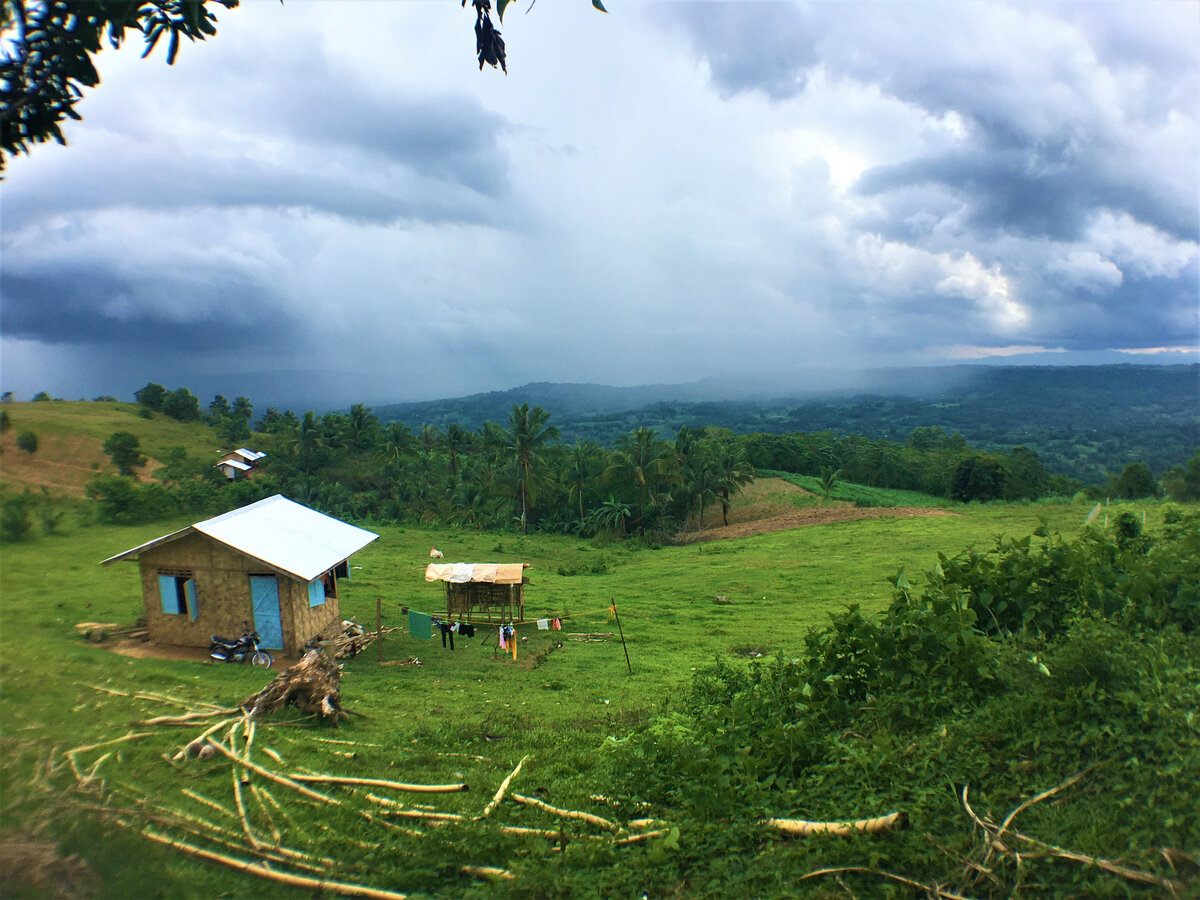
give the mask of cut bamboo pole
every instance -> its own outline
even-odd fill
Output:
[[[515,876],[508,870],[496,867],[489,866],[469,865],[463,865],[460,870],[466,874],[476,877],[480,877],[511,881],[515,880]]]
[[[193,712],[175,716],[161,716],[143,720],[135,720],[129,723],[133,726],[164,725],[187,725],[199,720],[212,718],[216,716],[227,715],[239,711],[235,708],[220,708],[209,711]]]
[[[462,783],[435,785],[411,784],[378,779],[345,777],[320,774],[307,775],[292,773],[288,777],[298,782],[339,784],[389,788],[402,791],[422,793],[445,793],[464,792],[469,790],[469,785]]]
[[[630,836],[625,838],[613,841],[613,846],[616,847],[626,846],[654,838],[660,837],[670,834],[669,829],[661,829]]]
[[[613,832],[619,831],[619,826],[610,820],[585,812],[554,807],[535,798],[513,793],[512,798],[517,802],[547,811],[562,817],[586,822]]]
[[[771,818],[764,821],[765,826],[791,836],[801,837],[819,834],[832,834],[841,836],[857,833],[884,833],[905,828],[909,822],[905,812],[894,812],[880,817],[860,820],[823,822],[794,819]]]
[[[236,870],[288,885],[347,896],[367,897],[376,900],[406,900],[407,894],[374,888],[367,886],[300,876],[271,869],[262,864],[243,860],[206,850],[184,842],[173,840],[145,828],[142,833],[149,839],[195,857],[227,866]]]
[[[342,801],[310,789],[290,778],[276,774],[255,764],[246,762],[218,741],[208,738],[208,744],[235,762],[278,784],[288,787],[304,796],[327,804],[341,806]]]
[[[232,719],[225,719],[212,725],[198,737],[181,748],[172,758],[174,761],[185,759],[187,755],[187,746],[203,746],[209,737],[221,728],[235,720]]]
[[[230,818],[237,819],[236,814],[212,800],[200,794],[184,787],[182,794],[196,801],[217,811]]]
[[[480,818],[486,817],[496,808],[503,798],[509,786],[521,769],[528,756],[527,754],[519,761],[517,765],[512,771],[503,781],[492,799],[480,814]]]

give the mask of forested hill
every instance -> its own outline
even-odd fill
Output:
[[[1020,444],[1034,450],[1050,471],[1094,483],[1134,459],[1159,472],[1185,461],[1200,447],[1200,365],[1107,365],[1070,367],[962,366],[875,372],[874,383],[889,385],[861,391],[845,384],[821,389],[795,389],[776,399],[751,398],[751,388],[713,383],[628,387],[537,383],[510,390],[436,401],[381,406],[374,409],[382,421],[400,421],[412,426],[458,424],[469,429],[506,420],[514,403],[538,404],[551,413],[566,443],[588,438],[609,447],[618,436],[644,425],[672,435],[680,427],[721,426],[738,433],[831,432],[902,441],[915,427],[937,426],[961,433],[970,445],[984,450],[1007,450]]]

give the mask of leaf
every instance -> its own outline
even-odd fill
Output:
[[[173,65],[178,50],[179,40],[179,33],[176,29],[172,31],[168,48],[167,58],[166,60],[168,65]]]
[[[511,0],[496,0],[496,8],[498,16],[501,22],[503,22],[504,11]]]
[[[592,4],[595,9],[601,12],[607,13],[607,11],[603,4],[600,0],[592,0]],[[503,2],[503,0],[500,1]]]

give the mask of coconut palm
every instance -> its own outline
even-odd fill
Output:
[[[513,406],[509,419],[509,429],[496,426],[490,437],[499,442],[514,475],[516,499],[519,510],[519,517],[522,533],[527,533],[528,511],[535,497],[539,481],[540,470],[543,466],[542,451],[549,442],[559,438],[558,428],[547,424],[551,415],[539,406],[531,407],[526,403]]]
[[[664,500],[670,500],[664,489],[680,481],[674,451],[671,445],[657,438],[655,430],[640,427],[634,431],[619,438],[604,474],[605,480],[637,495],[637,522],[644,533],[647,512]]]

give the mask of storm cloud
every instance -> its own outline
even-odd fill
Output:
[[[103,83],[84,100],[65,147],[41,146],[8,166],[0,242],[4,388],[22,394],[127,395],[146,382],[210,384],[230,396],[282,379],[329,403],[429,398],[546,380],[628,384],[782,372],[813,366],[929,364],[1033,350],[1200,350],[1200,121],[1200,3],[684,3],[614,6],[606,17],[584,4],[543,4],[505,16],[510,74],[477,70],[470,15],[453,4],[249,4],[224,14],[216,38],[183,48],[175,67],[137,58],[137,47],[100,54]]]

